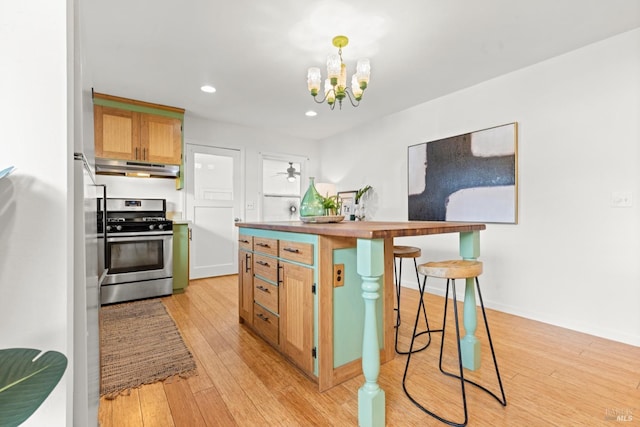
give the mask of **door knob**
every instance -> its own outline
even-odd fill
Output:
[[[236,217],[235,219],[234,217],[234,222],[241,222],[241,218]]]

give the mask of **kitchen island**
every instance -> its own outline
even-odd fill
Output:
[[[359,422],[360,426],[385,425],[385,393],[377,383],[381,364],[394,358],[394,329],[393,238],[448,233],[460,233],[460,257],[473,260],[479,256],[479,231],[486,229],[485,224],[442,222],[381,222],[366,221],[323,224],[292,222],[239,223],[239,319],[262,336],[307,375],[318,382],[321,392],[363,372],[366,381],[359,391]],[[466,336],[462,338],[464,367],[472,369],[479,365],[480,349],[476,336],[475,293],[472,280],[468,280],[465,289],[465,311],[464,321]]]

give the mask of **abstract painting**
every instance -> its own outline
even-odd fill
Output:
[[[517,223],[517,122],[415,145],[408,147],[408,220],[502,223]]]

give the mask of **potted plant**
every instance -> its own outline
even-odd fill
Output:
[[[368,191],[373,188],[369,185],[365,186],[356,191],[355,200],[354,219],[357,221],[363,221],[365,217],[365,209],[362,202],[361,204],[360,202],[362,198]]]
[[[357,190],[355,197],[355,204],[359,204],[360,199],[370,190],[373,188],[369,185],[366,185],[366,186]]]
[[[330,196],[327,195],[326,197],[323,197],[322,205],[325,210],[325,215],[332,216],[337,215],[340,210],[342,203],[342,201],[338,195],[334,195]]]

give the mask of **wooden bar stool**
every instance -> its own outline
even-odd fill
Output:
[[[428,334],[428,342],[419,348],[412,351],[417,352],[426,349],[431,342],[431,338],[426,310],[422,297],[423,289],[420,289],[421,285],[420,277],[418,271],[417,258],[421,256],[421,249],[417,247],[407,246],[394,246],[394,269],[397,307],[393,309],[396,311],[395,340],[395,351],[399,354],[408,354],[408,351],[402,351],[398,349],[398,333],[401,322],[400,306],[401,298],[401,288],[402,262],[404,258],[413,258],[418,285],[421,292],[421,297],[419,303],[418,312],[421,312],[425,322],[426,329],[418,334],[414,329],[414,336],[419,336],[424,334]]]
[[[414,331],[405,368],[403,379],[403,389],[410,400],[423,411],[442,422],[452,426],[465,426],[468,421],[465,387],[465,383],[471,384],[483,390],[491,395],[503,406],[507,404],[490,333],[479,284],[478,277],[483,271],[483,262],[468,260],[451,260],[453,261],[432,262],[421,264],[418,268],[419,272],[425,276],[421,290],[420,299],[425,290],[427,277],[443,278],[447,279],[441,343],[439,362],[439,369],[443,374],[460,380],[461,391],[464,414],[464,421],[459,423],[446,419],[427,409],[410,394],[405,384],[413,350],[415,336],[419,317],[421,313],[419,307],[416,317]],[[455,279],[474,278],[493,360],[502,399],[483,386],[464,378],[461,353],[458,315],[455,283]],[[445,338],[448,298],[450,288],[452,292],[455,323],[459,373],[445,372],[442,367],[442,357]]]

